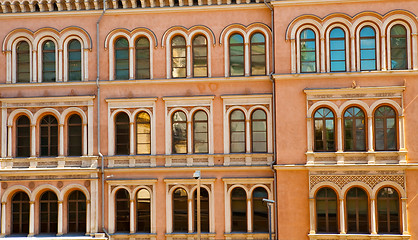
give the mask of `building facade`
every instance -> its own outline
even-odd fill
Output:
[[[271,230],[275,239],[414,239],[418,229],[416,196],[418,140],[416,133],[418,110],[418,1],[315,1],[297,0],[281,1],[197,0],[33,1],[1,1],[0,10],[2,52],[0,56],[1,154],[0,168],[1,232],[2,237],[32,237],[54,239],[195,239],[197,235],[197,180],[192,177],[196,169],[201,171],[201,230],[203,239],[267,239]],[[276,200],[269,211],[263,198]]]

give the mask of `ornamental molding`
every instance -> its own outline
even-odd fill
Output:
[[[307,96],[307,100],[312,100],[335,99],[369,99],[392,98],[402,98],[403,92],[405,90],[405,86],[376,87],[356,87],[354,88],[327,89],[305,89],[304,92]]]

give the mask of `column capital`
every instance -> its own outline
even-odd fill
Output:
[[[30,204],[35,204],[35,201],[29,201]]]
[[[58,201],[57,200],[58,204],[62,204],[64,202],[62,201]]]
[[[7,202],[1,202],[2,206],[6,205]]]

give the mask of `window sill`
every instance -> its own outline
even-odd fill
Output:
[[[336,240],[340,239],[349,240],[364,240],[368,239],[379,240],[409,240],[411,236],[412,235],[400,234],[310,234],[308,235],[310,240]]]
[[[179,239],[177,240],[193,239],[197,239],[197,233],[195,232],[193,233],[167,233],[165,234],[166,240],[174,240]],[[215,233],[201,233],[201,239],[211,240],[215,240]]]
[[[238,232],[234,232],[232,233],[225,233],[224,235],[226,240],[232,240],[236,239],[238,240],[242,240],[249,239],[247,240],[258,239],[269,239],[269,233],[254,233]],[[272,233],[273,238],[274,240],[274,233]]]
[[[340,165],[349,164],[367,164],[371,165],[376,164],[406,164],[407,150],[401,151],[380,151],[358,152],[306,152],[307,160],[307,165],[324,164],[336,164]]]
[[[97,156],[84,156],[74,157],[60,156],[58,157],[44,157],[12,158],[0,158],[0,169],[41,169],[46,168],[50,169],[51,168],[97,168]]]

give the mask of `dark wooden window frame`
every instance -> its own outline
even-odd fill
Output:
[[[337,193],[333,188],[329,187],[322,187],[316,191],[315,196],[315,203],[316,205],[318,200],[322,200],[326,201],[326,214],[325,212],[326,218],[326,222],[325,226],[326,230],[325,233],[335,233],[330,230],[329,213],[329,206],[328,202],[331,200],[335,200],[336,202],[336,210],[337,214],[336,219],[336,228],[338,232],[339,226],[339,219],[340,215],[339,210],[339,201]],[[334,192],[334,193],[336,197],[334,198],[327,196],[323,198],[320,198],[317,196],[318,192],[325,189],[329,189]],[[319,231],[318,228],[318,213],[316,209],[315,213],[316,223],[316,228],[317,232],[322,233],[322,231]]]
[[[187,43],[185,38],[181,35],[175,35],[171,40],[171,74],[173,78],[183,78],[187,77],[187,67],[188,63],[187,54]],[[185,67],[176,67],[174,65],[174,59],[185,59]],[[175,49],[184,49],[185,55],[184,57],[174,57],[173,54]],[[173,73],[175,68],[177,69],[181,69],[183,68],[185,71],[185,76],[177,76],[175,77]],[[184,45],[173,45],[173,40],[176,38],[181,38],[179,37],[183,38],[184,42]]]
[[[254,75],[252,71],[253,66],[252,57],[254,56],[263,55],[265,63],[264,61],[265,73],[262,75],[266,75],[267,67],[267,62],[266,45],[266,36],[261,32],[256,32],[252,34],[249,39],[250,39],[250,75]],[[263,45],[264,45],[264,53],[262,54],[256,54],[252,52],[252,46],[256,45],[254,46]],[[252,38],[255,34],[259,34],[263,35],[264,39],[264,42],[262,43],[253,43],[251,40]]]
[[[317,61],[318,61],[317,56],[317,45],[316,41],[317,37],[315,32],[313,29],[309,28],[304,28],[300,33],[299,41],[300,39],[299,47],[300,61],[299,59],[300,68],[300,72],[303,73],[313,73],[318,72]],[[314,52],[315,56],[315,61],[302,61],[302,57],[301,57],[303,52]],[[302,71],[302,68],[303,62],[314,62],[315,70],[316,71],[310,71],[308,72]],[[313,51],[309,50],[302,50],[302,43],[306,43],[307,42],[314,42],[315,48]],[[307,30],[309,30],[313,32],[314,34],[314,38],[312,39],[302,39],[302,33]]]
[[[130,140],[131,142],[130,135],[130,125],[129,116],[124,112],[120,112],[115,115],[115,154],[118,155],[129,155],[130,153]],[[127,125],[128,130],[127,133],[122,134],[118,129],[119,126],[124,126],[122,125]],[[118,117],[124,114],[125,114],[128,120],[127,122],[118,121]],[[117,140],[120,139],[122,137],[123,139],[123,136],[128,137],[128,141],[125,143],[121,143]],[[118,145],[125,146],[127,152],[120,152],[121,150],[118,151]]]
[[[333,72],[343,72],[347,71],[347,60],[346,55],[347,57],[346,39],[346,33],[343,28],[339,27],[336,27],[332,29],[331,30],[329,33],[329,51],[330,71]],[[331,47],[331,42],[334,41],[340,41],[343,40],[344,42],[344,70],[342,71],[333,71],[332,68],[331,64],[333,61],[338,62],[342,62],[342,60],[333,60],[331,59],[331,55],[333,51],[342,51],[340,50],[332,50]],[[331,36],[331,32],[336,29],[340,29],[343,31],[344,35],[343,37],[333,38]]]
[[[124,67],[127,67],[128,71],[129,72],[130,65],[129,62],[130,61],[129,56],[130,56],[129,49],[129,43],[128,39],[127,39],[123,37],[119,37],[115,40],[114,51],[114,78],[118,80],[129,80],[127,79],[119,79],[117,75],[117,70],[118,72],[117,66],[117,62],[121,60],[128,60],[128,65]],[[119,51],[124,51],[128,51],[128,57],[127,59],[123,58],[117,59],[116,52]],[[128,43],[128,47],[117,47],[117,42],[121,40],[126,40]],[[126,70],[126,68],[125,68],[121,70]],[[129,73],[128,74],[128,79],[129,77]]]
[[[376,29],[374,28],[370,25],[366,25],[361,28],[359,32],[359,55],[360,61],[359,63],[360,67],[360,71],[370,71],[377,70],[377,55],[378,57],[377,50],[378,52],[377,45],[377,40],[376,42],[377,34]],[[372,59],[361,59],[361,51],[364,50],[371,50],[374,49],[375,51],[374,62],[375,60],[375,65],[374,69],[368,70],[363,70],[361,65],[361,61],[364,60],[374,60]],[[363,48],[361,42],[364,38],[365,40],[369,39],[373,39],[375,42],[375,47],[373,48]],[[362,29],[367,28],[365,27],[370,27],[374,32],[374,37],[361,37],[361,33]]]
[[[347,190],[347,192],[345,198],[345,203],[346,219],[346,223],[347,233],[351,234],[352,233],[363,233],[367,234],[370,233],[370,223],[371,225],[370,216],[370,198],[366,190],[361,187],[357,186],[354,186]],[[356,231],[350,232],[349,233],[348,227],[348,223],[349,225],[347,210],[348,212],[347,206],[348,198],[347,196],[348,192],[356,188],[359,189],[365,193],[367,198],[367,232],[361,232],[360,230],[359,215],[359,209],[358,200],[362,198],[358,197],[353,197],[353,199],[349,199],[356,201],[356,210],[355,208],[356,216]]]
[[[17,191],[13,196],[11,200],[11,233],[14,234],[27,234],[29,233],[29,229],[30,201],[29,197],[26,192],[21,191]],[[26,205],[27,209],[27,211],[22,210],[24,209],[23,205]],[[19,231],[15,231],[14,227],[17,226],[18,230]],[[18,205],[18,209],[13,208]],[[14,215],[18,215],[17,219]]]
[[[377,191],[376,200],[376,212],[377,210],[376,219],[377,223],[376,224],[378,233],[389,234],[401,234],[402,229],[401,222],[401,207],[400,194],[397,190],[396,188],[389,186],[384,186]],[[379,194],[384,188],[390,188],[397,193],[398,209],[398,223],[396,227],[398,227],[399,231],[390,231],[395,227],[391,225],[390,216],[390,207],[389,209],[390,204],[387,203],[386,214],[385,213],[387,222],[386,223],[389,230],[388,232],[383,232],[379,230],[379,224],[380,226],[378,207],[379,202],[378,200],[380,199]],[[385,197],[384,199],[387,202],[394,199],[394,198]]]
[[[151,191],[145,188],[140,188],[136,193],[136,232],[143,232],[150,233],[151,231],[151,215],[152,199]],[[141,204],[140,200],[138,197],[138,193],[143,190],[144,190],[148,192],[150,196],[149,201],[149,207],[146,212],[138,208],[138,205]],[[140,218],[141,219],[144,212],[148,217],[149,215],[149,219],[147,218],[145,223],[141,223]],[[141,231],[140,226],[142,224],[146,225],[143,227],[147,229],[143,230],[142,229]]]
[[[150,57],[151,51],[150,52],[151,44],[148,38],[144,36],[141,36],[137,38],[135,42],[135,77],[136,79],[140,79],[138,71],[142,69],[146,69],[148,70],[147,74],[149,75],[143,79],[149,79],[151,75],[150,72],[150,64],[151,55]],[[146,67],[141,67],[138,63],[139,56],[139,52],[143,51],[143,52],[147,51],[148,49],[148,58],[144,58],[147,64]],[[147,39],[148,43],[148,46],[146,47],[138,47],[138,41],[141,39]]]
[[[240,33],[235,32],[230,35],[228,41],[229,47],[228,45],[229,63],[229,75],[232,76],[244,76],[245,74],[245,40],[244,36]],[[231,55],[231,46],[242,46],[243,50],[243,56],[242,54],[243,60],[243,74],[241,75],[232,75],[232,70],[231,72],[232,67],[231,62],[231,56],[242,56],[240,55]],[[232,43],[230,42],[231,38],[235,35],[240,35],[243,39],[243,43]]]
[[[30,119],[25,115],[20,115],[16,120],[16,151],[15,155],[18,157],[30,157],[31,151],[31,138]],[[28,140],[28,144],[27,146],[20,142],[21,137],[22,138],[27,138]],[[28,122],[28,124],[22,124],[18,122],[24,118],[26,118]],[[26,150],[28,154],[23,154]],[[20,150],[20,149],[25,149],[21,151]]]
[[[67,151],[69,156],[81,156],[83,151],[83,120],[81,116],[77,114],[72,114],[68,117],[67,124],[67,141],[68,147]],[[70,139],[71,139],[72,136],[79,136],[79,145],[77,144],[71,145],[73,144]],[[80,154],[78,155],[72,155],[70,149],[74,147],[79,147],[78,151],[79,151]],[[71,120],[74,116],[76,116],[80,118],[80,123],[72,123],[70,122]],[[74,134],[74,132],[69,129],[73,127],[79,127],[79,134]]]
[[[117,232],[129,232],[130,230],[130,202],[129,193],[126,189],[122,188],[116,191],[115,196],[115,228]],[[121,209],[118,207],[119,203],[123,203],[123,202],[127,203],[127,209]],[[125,191],[126,196],[125,197],[127,198],[119,198],[118,193]]]
[[[268,151],[268,123],[267,116],[268,116],[265,110],[260,108],[256,108],[258,109],[254,109],[251,113],[250,125],[251,133],[251,151],[254,153],[267,153]],[[265,132],[266,139],[265,143],[265,147],[266,151],[262,152],[257,151],[254,151],[254,144],[255,142],[254,137],[254,133],[261,132],[263,131],[255,131],[253,128],[253,122],[265,122],[266,129]],[[258,110],[259,110],[263,111],[265,115],[265,119],[253,119],[253,117],[254,113]]]
[[[366,112],[362,107],[355,105],[351,105],[346,108],[343,112],[342,119],[343,139],[344,151],[354,151],[352,152],[359,151],[366,151],[368,147],[368,129],[367,131],[368,124]],[[361,118],[351,117],[345,117],[344,115],[351,107],[358,108],[363,112],[364,118],[364,137],[365,141],[364,145],[364,149],[355,149],[356,143],[356,138],[357,134],[356,133],[355,120]],[[353,126],[352,130],[353,138],[353,149],[349,150],[346,149],[345,142],[346,138],[345,133],[345,119],[349,118],[353,120]]]
[[[330,152],[335,151],[337,143],[337,139],[336,128],[336,115],[334,111],[330,108],[325,106],[321,106],[314,110],[313,112],[312,119],[314,120],[312,121],[313,127],[313,131],[314,151],[316,152]],[[321,128],[322,136],[326,136],[326,120],[330,120],[332,119],[333,120],[333,124],[334,136],[333,140],[334,142],[334,149],[330,150],[318,149],[316,145],[317,145],[315,139],[315,121],[317,120],[321,120],[323,125],[323,126],[322,130]],[[325,108],[329,110],[333,115],[333,117],[323,117],[319,118],[315,117],[315,115],[320,109]],[[325,138],[322,139],[323,145],[326,146],[329,139],[325,137]]]
[[[56,117],[52,115],[47,115],[42,118],[40,122],[40,125],[41,133],[43,128],[46,128],[47,134],[48,143],[46,145],[42,145],[42,140],[40,140],[40,147],[41,151],[40,152],[41,156],[57,156],[58,154],[59,129],[58,126],[59,126],[58,121]],[[42,147],[46,147],[48,153],[45,155],[42,154]],[[54,127],[56,128],[57,136],[53,136],[51,132]],[[56,150],[56,154],[52,154],[52,150]],[[40,139],[42,139],[43,135],[39,134]],[[56,141],[54,141],[53,137],[56,137]],[[44,123],[44,120],[48,122]],[[48,118],[50,119],[45,119]],[[55,124],[54,122],[55,119]]]
[[[209,68],[208,67],[208,44],[208,40],[205,35],[201,34],[197,34],[199,35],[194,36],[192,42],[192,58],[193,64],[192,62],[193,69],[192,69],[194,78],[195,77],[208,77]],[[195,64],[194,64],[197,59],[205,59],[206,61],[206,76],[195,76]],[[195,56],[195,51],[193,51],[197,48],[205,48],[206,52],[206,56],[204,57],[199,57]],[[195,44],[195,39],[200,36],[201,36],[205,38],[206,39],[206,43],[205,45],[201,45]]]
[[[193,135],[192,133],[193,140],[192,138],[193,146],[193,152],[196,153],[196,149],[195,144],[196,146],[195,134],[198,133],[204,133],[202,132],[196,132],[195,123],[206,123],[207,127],[207,131],[206,134],[207,136],[206,141],[208,152],[209,150],[209,132],[208,134],[209,128],[208,119],[208,115],[205,111],[201,110],[197,110],[193,115]],[[203,112],[206,116],[206,120],[196,120],[195,117],[198,112]],[[201,153],[203,153],[202,151]],[[207,151],[206,153],[208,153]]]
[[[31,58],[30,49],[31,51],[30,44],[26,41],[20,41],[16,46],[16,82],[30,82],[30,78],[31,62]],[[24,72],[29,74],[29,79],[22,81],[22,79],[19,79],[19,73],[21,73],[21,64],[26,64],[24,63],[29,64],[29,69],[28,67],[29,72]],[[24,55],[22,54],[28,54],[28,62],[21,62],[19,61],[20,55]],[[28,50],[26,51],[19,49],[19,47],[24,43],[26,43],[28,46]]]
[[[40,207],[39,221],[40,225],[40,233],[57,233],[58,227],[58,199],[55,193],[49,190],[49,191],[44,192],[40,197],[39,203],[41,207],[42,204],[47,204],[47,210],[43,212]],[[42,219],[43,214],[47,214],[46,215],[47,222],[43,222]],[[57,212],[51,212],[54,210],[51,210],[53,204],[56,204],[56,208],[55,208]],[[46,229],[42,229],[42,224],[46,224],[47,228]],[[51,214],[56,214],[56,219],[51,216]],[[47,193],[49,195],[45,197],[48,199],[43,199],[43,198]]]
[[[232,136],[233,130],[232,132],[232,127],[231,127],[233,122],[244,122],[244,151],[241,153],[246,153],[246,148],[247,150],[246,143],[246,131],[247,133],[246,124],[246,119],[245,114],[242,110],[238,109],[234,109],[236,110],[232,110],[229,115],[229,134],[230,138],[229,140],[230,148],[230,152],[233,152],[231,151],[232,147]],[[239,111],[243,113],[244,119],[242,120],[233,120],[231,117],[234,111]]]
[[[391,68],[391,70],[401,70],[408,69],[408,32],[407,28],[402,24],[396,24],[392,26],[390,30],[390,35],[389,37],[392,42],[392,38],[405,38],[405,48],[399,48],[401,47],[395,48],[393,48],[391,44],[389,45],[391,54],[391,60],[393,59],[392,50],[393,49],[405,49],[405,53],[406,58],[404,59],[406,64],[405,68],[401,68],[393,69]],[[391,29],[397,26],[402,26],[405,30],[406,34],[404,35],[392,35],[391,31],[393,30]],[[390,65],[391,66],[391,62]]]
[[[374,149],[377,151],[397,151],[399,148],[399,140],[398,142],[399,134],[399,128],[398,113],[395,108],[389,105],[380,105],[375,108],[375,109],[373,113],[373,117],[374,143]],[[383,125],[384,133],[384,149],[376,149],[376,139],[377,141],[376,134],[376,119],[379,117],[376,117],[376,111],[382,107],[386,107],[390,108],[394,111],[395,115],[394,117],[395,125],[396,136],[395,137],[396,145],[396,149],[388,149],[387,144],[387,132],[386,123],[388,118],[391,118],[386,116],[380,117],[379,118],[383,119],[384,123]]]
[[[151,136],[151,117],[149,113],[145,111],[142,111],[138,112],[135,118],[135,129],[136,137],[135,135],[136,149],[136,153],[142,155],[151,154],[151,143],[152,145]],[[150,137],[150,141],[149,146],[150,152],[148,153],[138,153],[138,137],[142,135],[144,135],[147,133],[138,133],[138,125],[140,125],[141,124],[149,124],[150,128],[150,133],[148,133]],[[138,118],[139,114],[143,114],[143,113],[147,114],[150,120],[149,122],[142,122],[138,121]]]
[[[82,75],[83,71],[83,67],[82,63],[83,57],[81,49],[82,49],[81,42],[77,39],[73,39],[69,41],[67,47],[68,47],[67,51],[68,51],[67,61],[68,65],[67,67],[68,75],[68,81],[82,81],[83,77]],[[77,71],[72,71],[71,68],[71,64],[73,63],[76,62],[80,64],[80,79],[73,79],[75,80],[70,79],[70,72],[79,72]],[[73,53],[77,53],[75,52],[80,52],[80,56],[81,56],[80,60],[71,60],[70,58],[70,54]],[[79,42],[80,46],[80,48],[78,49],[70,49],[70,44],[75,41]]]
[[[73,224],[75,225],[76,233],[84,233],[86,232],[87,216],[87,210],[86,206],[87,206],[87,201],[86,197],[82,191],[78,190],[73,190],[68,196],[68,209],[67,207],[68,213],[68,223],[67,221],[68,226],[68,230],[70,233],[70,225]],[[70,212],[72,212],[76,215],[75,222],[70,222]],[[69,206],[71,202],[75,203],[76,209],[70,209]],[[74,194],[76,195],[76,199],[72,199],[69,197]],[[85,217],[83,220],[79,215],[83,215],[84,212]],[[82,204],[86,205],[85,206],[85,208],[86,209],[82,210]]]
[[[173,232],[187,232],[188,230],[188,223],[189,217],[188,217],[190,213],[188,211],[188,197],[187,192],[184,188],[180,187],[177,187],[172,193],[172,216]],[[186,210],[185,208],[186,213],[183,212],[175,209],[175,203],[176,199],[178,201],[185,202],[186,206]],[[182,224],[176,223],[176,219],[178,216],[176,215],[184,215],[182,214],[186,214],[186,219],[184,224]],[[186,196],[183,196],[177,199],[175,196],[175,192],[180,189],[186,192]]]
[[[188,129],[187,118],[187,114],[181,110],[180,110],[173,112],[173,113],[171,117],[171,132],[172,148],[172,152],[175,153],[174,148],[175,150],[175,144],[174,137],[175,135],[173,134],[174,124],[185,124],[186,128],[186,144],[185,142],[186,148],[186,152],[184,153],[178,153],[181,154],[187,154],[188,150]],[[186,120],[184,121],[174,120],[174,115],[178,112],[180,112],[184,114],[186,118]]]

